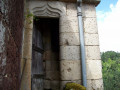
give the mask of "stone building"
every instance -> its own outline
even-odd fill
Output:
[[[22,0],[19,1],[15,0],[16,9],[13,9],[13,16],[8,14],[8,20],[8,26],[5,26],[4,22],[4,17],[6,13],[10,13],[7,7],[8,11],[1,13],[1,24],[0,28],[2,33],[0,33],[1,35],[0,51],[1,61],[0,71],[2,76],[1,81],[3,86],[1,90],[18,90],[19,87],[22,90],[62,90],[67,82],[74,82],[79,84],[83,84],[82,67],[82,61],[81,63],[83,57],[81,56],[83,52],[81,50],[81,38],[79,28],[82,24],[83,30],[84,42],[86,72],[87,90],[103,90],[102,69],[100,54],[99,45],[99,39],[97,27],[96,16],[96,12],[95,7],[99,4],[100,0],[83,0],[77,4],[77,0],[46,0],[48,1],[42,0],[28,0],[23,2]],[[77,7],[81,4],[80,8],[82,11],[82,13],[78,12]],[[79,22],[79,16],[82,14],[82,23]],[[14,5],[9,6],[10,2],[8,0],[8,5],[6,6],[13,8]],[[4,84],[6,83],[10,83],[9,87]],[[5,6],[6,3],[0,5]],[[4,11],[7,8],[3,7]],[[24,9],[22,8],[24,3]],[[19,11],[17,10],[21,10],[21,14]],[[17,3],[21,2],[21,4]],[[13,81],[10,80],[15,80]]]

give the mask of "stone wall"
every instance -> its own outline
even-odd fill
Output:
[[[19,90],[20,86],[20,62],[21,52],[22,38],[23,22],[23,9],[24,11],[23,4],[23,0],[1,0],[0,3],[0,90]]]
[[[85,4],[84,3],[82,9],[83,13],[83,17],[84,33],[85,42],[86,56],[86,60],[87,76],[87,86],[88,90],[103,90],[103,85],[102,74],[102,70],[101,59],[100,55],[99,42],[99,37],[98,33],[97,24],[96,14],[95,5]]]
[[[74,3],[65,3],[66,5],[66,13],[65,15],[60,17],[60,48],[61,50],[60,55],[60,61],[61,59],[60,63],[61,77],[61,87],[60,89],[62,90],[65,85],[65,83],[70,82],[75,82],[81,84],[81,72],[80,57],[81,59],[80,54],[80,46],[79,37],[78,24],[76,4]]]
[[[77,5],[74,3],[68,3],[56,1],[51,1],[53,2],[47,1],[29,1],[27,7],[28,5],[28,9],[33,15],[41,17],[58,18],[60,19],[59,25],[60,43],[60,63],[59,61],[60,67],[60,90],[63,90],[64,85],[68,82],[75,82],[81,84],[82,79],[81,76],[81,61],[80,50],[79,33],[78,28],[77,9]],[[96,16],[95,5],[93,4],[86,4],[84,3],[82,7],[83,21],[84,34],[85,42],[86,59],[87,77],[87,89],[90,90],[103,90],[102,71],[101,60],[100,56],[99,43],[99,38],[97,29]],[[30,90],[31,88],[31,75],[30,77],[31,69],[31,55],[32,49],[31,51],[32,45],[32,36],[33,18],[31,17],[27,20],[26,18],[26,23],[24,35],[23,55],[22,60],[22,69],[25,61],[24,59],[27,59],[26,65],[23,77],[23,83],[22,90]],[[59,82],[53,81],[53,84],[52,82],[53,87],[58,83],[59,85]],[[49,83],[49,81],[45,81],[48,83],[44,84],[47,86]],[[46,72],[50,75],[47,76],[51,76],[50,73]],[[31,21],[31,23],[28,22]],[[55,90],[57,89],[52,89]]]

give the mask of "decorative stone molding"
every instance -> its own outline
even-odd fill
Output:
[[[30,8],[30,12],[32,12],[35,16],[44,17],[59,17],[63,15],[65,15],[66,10],[65,9],[65,4],[61,2],[53,1],[54,2],[44,1],[39,1],[41,2],[37,1],[36,2],[30,1],[29,3],[30,7],[28,8]]]

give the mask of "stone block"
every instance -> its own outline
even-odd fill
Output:
[[[84,33],[85,41],[85,45],[99,45],[99,41],[98,34],[92,34]]]
[[[61,71],[60,70],[61,74],[61,80],[71,80],[69,81],[73,80],[77,80],[81,79],[81,69],[80,60],[62,60],[60,61],[60,65],[61,69],[60,67]]]
[[[86,60],[100,60],[101,59],[100,55],[100,51],[99,46],[85,46],[86,56]]]
[[[74,3],[67,3],[67,15],[70,16],[77,16],[77,5]]]
[[[27,58],[25,68],[24,69],[22,78],[21,83],[21,90],[31,90],[31,61],[32,60],[28,59]]]
[[[93,4],[82,4],[82,11],[83,17],[96,17],[96,12],[95,5]]]
[[[55,11],[60,11],[59,15],[60,13],[62,17],[63,16],[66,15],[66,3],[57,1],[51,1],[53,2],[50,1],[48,2],[47,2],[50,7],[48,8],[55,8],[50,10],[55,13],[57,12]],[[58,10],[55,10],[56,9]]]
[[[86,61],[87,73],[87,79],[98,79],[102,78],[102,67],[101,60],[88,60]]]
[[[76,16],[63,16],[61,17],[60,18],[60,32],[79,32],[78,29],[78,20]]]
[[[49,71],[59,71],[59,67],[60,69],[59,65],[59,61],[52,61],[48,60],[47,62],[46,60],[46,70]]]
[[[98,32],[97,25],[96,18],[83,18],[83,24],[84,32],[86,33],[90,33],[97,34]]]
[[[24,44],[28,44],[31,45],[32,43],[32,31],[29,32],[28,30],[28,34],[25,30],[24,34],[24,38],[23,42]],[[30,35],[30,33],[31,33],[31,34]]]
[[[67,83],[71,82],[79,84],[81,84],[81,80],[72,80],[70,81],[61,81],[60,90],[64,90],[64,88],[66,84]]]
[[[53,2],[49,1],[29,1],[29,5],[30,11],[31,12],[35,15],[38,16],[44,16],[55,17],[59,17],[59,14],[61,16],[66,15],[66,4],[64,2],[52,1]]]
[[[78,17],[76,16],[70,16],[64,15],[66,16],[61,16],[60,19],[60,25],[63,25],[69,22],[70,23],[76,25],[74,24],[78,25]]]
[[[79,33],[60,33],[60,45],[74,45],[72,46],[76,45],[80,45],[79,38]]]
[[[32,53],[32,40],[29,39],[32,39],[32,36],[29,36],[29,38],[24,38],[23,51],[23,56],[22,57],[26,59],[31,59]],[[28,40],[28,41],[27,42],[27,40]],[[26,41],[26,42],[25,43],[25,41]]]
[[[80,47],[78,46],[60,46],[60,59],[63,60],[80,60]]]
[[[46,79],[51,80],[59,80],[60,78],[60,72],[58,71],[46,71]]]
[[[103,85],[103,80],[101,79],[97,79],[95,80],[87,80],[87,90],[104,90]]]
[[[28,18],[26,14],[26,20],[25,25],[25,29],[33,29],[33,16],[29,17]],[[27,14],[29,14],[28,12]]]

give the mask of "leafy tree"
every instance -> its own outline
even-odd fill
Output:
[[[103,71],[103,76],[104,86],[104,90],[120,90],[120,82],[119,84],[120,78],[120,53],[112,51],[106,51],[108,52],[101,53],[101,56],[103,68],[102,73]]]
[[[110,57],[111,60],[115,60],[120,58],[120,53],[112,51],[106,51],[108,52],[103,52],[101,53],[101,57],[102,61],[105,61],[109,59]]]

